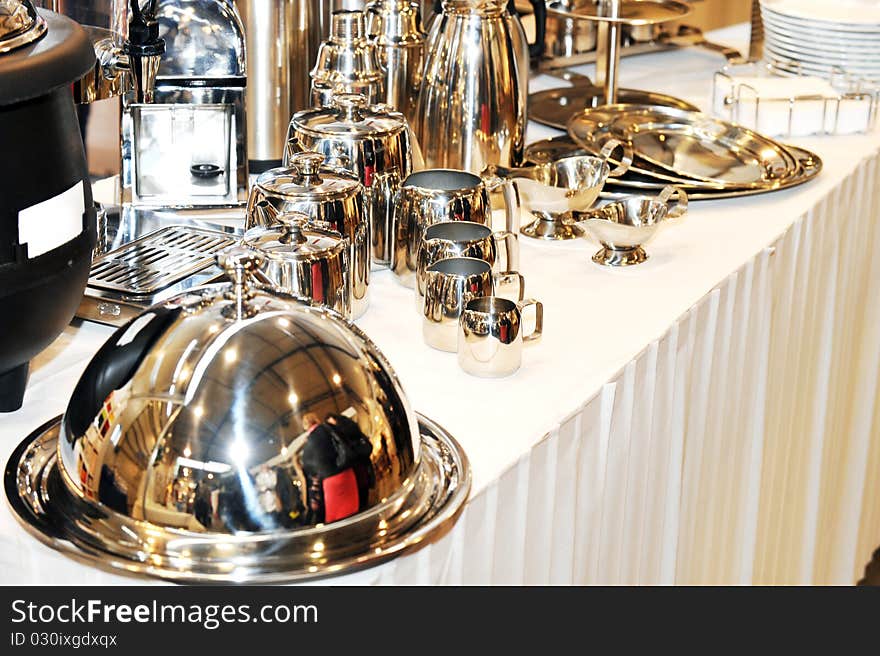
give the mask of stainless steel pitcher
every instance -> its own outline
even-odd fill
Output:
[[[419,121],[417,131],[423,150],[427,167],[463,169],[479,174],[489,165],[516,166],[522,164],[527,116],[529,49],[520,19],[508,11],[507,0],[445,0],[442,13],[434,19],[426,50],[427,56],[417,112]],[[543,0],[534,0],[533,4],[543,9]]]
[[[236,4],[245,24],[248,66],[247,107],[248,136],[250,169],[252,173],[259,173],[281,164],[287,128],[292,114],[311,106],[309,72],[313,66],[322,37],[322,12],[328,3],[317,3],[313,0],[237,0]]]

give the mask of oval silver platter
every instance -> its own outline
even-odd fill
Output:
[[[799,173],[777,181],[775,185],[761,188],[749,188],[741,189],[729,188],[715,189],[697,186],[681,185],[688,194],[688,199],[694,201],[727,199],[762,194],[787,189],[806,183],[818,176],[823,167],[823,162],[819,156],[809,151],[793,146],[786,146],[799,163]],[[600,194],[601,199],[613,200],[633,194],[658,193],[666,185],[662,183],[630,181],[625,176],[609,182]]]
[[[672,182],[687,178],[726,187],[773,187],[778,180],[795,175],[798,164],[785,147],[773,140],[740,126],[716,119],[703,113],[658,106],[618,105],[588,109],[573,117],[568,126],[569,133],[577,143],[588,149],[594,149],[608,137],[631,143],[637,163],[633,172]]]
[[[776,180],[773,185],[760,187],[741,187],[708,183],[669,176],[659,178],[652,173],[647,175],[631,169],[621,177],[610,179],[600,197],[608,199],[614,199],[633,194],[657,193],[669,184],[683,187],[688,194],[689,200],[706,200],[754,195],[797,186],[815,178],[822,170],[823,164],[819,156],[807,150],[789,145],[784,146],[797,162],[797,166],[790,176]],[[537,163],[556,160],[566,157],[589,154],[594,154],[593,150],[583,148],[568,136],[559,136],[532,143],[525,150],[526,160]]]
[[[340,575],[374,565],[413,550],[442,536],[453,526],[470,492],[471,474],[469,463],[460,446],[442,427],[419,414],[422,463],[417,474],[430,477],[434,487],[418,522],[402,534],[384,535],[379,530],[371,541],[355,542],[328,554],[322,547],[322,537],[362,520],[368,511],[345,520],[308,529],[273,532],[264,535],[246,534],[247,544],[236,535],[213,535],[183,530],[175,531],[174,553],[163,553],[150,538],[151,523],[120,524],[116,513],[99,505],[87,505],[64,485],[56,465],[57,442],[61,418],[55,418],[34,431],[16,448],[7,464],[3,480],[7,498],[18,520],[35,536],[49,546],[87,564],[117,573],[158,578],[183,583],[264,583],[289,582]]]

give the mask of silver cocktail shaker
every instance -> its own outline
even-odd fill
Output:
[[[366,22],[368,38],[372,41],[377,49],[381,65],[385,75],[385,102],[404,114],[410,123],[414,123],[416,109],[423,71],[426,36],[421,25],[420,4],[411,0],[374,0],[366,6]]]

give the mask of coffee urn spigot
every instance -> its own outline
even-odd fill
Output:
[[[152,102],[161,57],[165,50],[164,40],[159,37],[159,24],[157,20],[158,0],[150,0],[142,10],[137,0],[130,0],[131,12],[128,37],[122,49],[128,58],[128,63],[132,78],[133,102],[138,103],[148,103]]]

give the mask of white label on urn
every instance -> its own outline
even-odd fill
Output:
[[[80,181],[63,193],[20,211],[18,217],[18,227],[19,243],[28,247],[28,258],[31,259],[48,252],[72,240],[83,232],[83,215],[85,208],[84,182]]]

